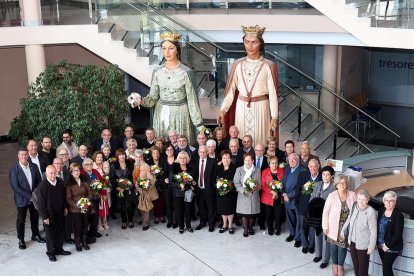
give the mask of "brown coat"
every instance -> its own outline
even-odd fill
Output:
[[[142,193],[148,195],[151,201],[158,199],[158,193],[154,184],[154,177],[150,172],[150,168],[148,164],[147,163],[143,163],[139,166],[135,166],[133,172],[133,182],[136,186],[137,185],[137,181],[141,178],[146,178],[150,180],[151,184],[151,186],[149,190]]]
[[[81,182],[80,186],[77,184],[68,186],[67,184],[66,189],[66,200],[68,205],[69,211],[69,212],[74,213],[79,213],[82,211],[81,210],[77,205],[78,200],[84,197],[86,197],[91,201],[92,201],[93,193],[91,189],[89,184],[86,182]]]

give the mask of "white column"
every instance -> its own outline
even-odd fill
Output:
[[[338,46],[334,46],[326,45],[323,50],[323,64],[322,75],[324,84],[333,91],[336,91],[337,87],[337,81],[338,59]],[[329,115],[334,119],[336,119],[336,100],[335,96],[328,91],[323,88],[321,96],[321,109]]]
[[[43,45],[25,45],[25,51],[26,61],[28,80],[29,85],[33,82],[35,82],[40,73],[44,71],[46,67],[45,54]],[[41,5],[40,0],[20,0],[19,2],[21,11],[22,25],[27,26],[38,26],[42,25]]]

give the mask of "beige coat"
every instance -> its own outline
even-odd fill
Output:
[[[158,193],[154,184],[155,179],[153,175],[150,172],[150,168],[148,164],[144,162],[140,165],[134,167],[133,174],[133,182],[136,186],[138,189],[137,183],[140,178],[145,178],[149,179],[151,183],[151,188],[147,191],[143,191],[139,198],[139,200],[148,200],[153,201],[159,198]],[[144,210],[140,209],[143,211],[150,211],[152,208],[148,210]]]

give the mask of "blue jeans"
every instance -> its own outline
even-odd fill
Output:
[[[333,264],[336,265],[343,266],[346,256],[347,252],[346,248],[343,248],[338,246],[331,243],[330,246],[330,253],[332,260]]]

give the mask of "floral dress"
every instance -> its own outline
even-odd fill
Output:
[[[343,227],[349,215],[350,211],[346,202],[347,201],[341,201],[341,210],[339,223],[338,236],[338,240],[336,240],[336,241],[328,237],[327,236],[327,240],[328,242],[340,247],[345,248],[349,245],[347,245],[347,240],[346,238],[342,240],[340,237],[341,235],[340,236]]]

